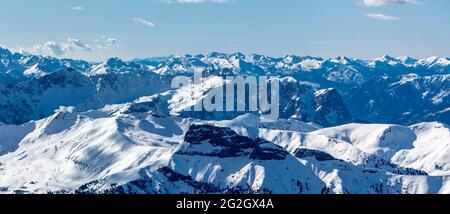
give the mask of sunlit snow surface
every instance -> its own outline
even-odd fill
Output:
[[[409,126],[351,124],[324,129],[314,124],[285,121],[264,121],[249,113],[229,121],[203,121],[191,119],[183,119],[158,113],[156,109],[147,112],[131,111],[140,102],[111,106],[98,110],[79,113],[63,109],[48,118],[18,126],[4,125],[0,126],[0,135],[0,140],[7,153],[0,157],[0,190],[5,193],[87,192],[98,193],[121,191],[128,193],[224,193],[228,192],[261,193],[449,193],[448,176],[450,172],[449,127],[440,123],[425,123]],[[226,145],[218,145],[207,142],[218,138],[239,140],[229,142],[238,144],[267,140],[265,144],[252,144],[244,150],[228,152]],[[186,135],[189,131],[189,136],[212,138],[202,142],[188,142]],[[269,156],[253,157],[258,148],[268,148]],[[269,154],[284,154],[279,159]],[[201,130],[194,127],[205,125]]]
[[[290,55],[278,58],[259,55],[227,54],[216,53],[132,60],[127,62],[116,57],[100,63],[18,54],[0,48],[0,193],[249,193],[315,193],[319,194],[340,193],[450,193],[450,131],[447,125],[450,121],[450,66],[448,58],[431,57],[417,60],[407,57],[384,56],[371,60],[361,60],[342,57],[327,59],[316,57]],[[280,119],[275,121],[264,120],[255,112],[202,112],[184,111],[204,101],[207,91],[230,84],[221,77],[228,75],[258,76],[265,75],[280,80]],[[195,71],[210,75],[199,83],[175,89],[169,88],[172,78],[179,75],[191,76]]]

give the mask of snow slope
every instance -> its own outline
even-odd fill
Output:
[[[439,148],[447,148],[448,144],[445,140],[450,134],[448,127],[438,123],[424,123],[408,127],[385,125],[373,125],[353,124],[323,129],[313,124],[302,124],[304,130],[293,130],[288,121],[269,122],[249,114],[227,121],[203,121],[194,119],[173,117],[163,112],[160,98],[156,96],[142,98],[132,103],[113,105],[97,110],[78,112],[73,108],[62,108],[48,118],[18,126],[10,125],[0,125],[0,132],[15,133],[6,139],[10,142],[1,144],[9,152],[0,156],[0,191],[7,193],[45,193],[50,192],[67,193],[71,192],[96,193],[228,193],[232,192],[247,193],[449,193],[448,174],[448,150],[440,149],[432,151],[422,144],[431,142]],[[438,170],[427,163],[440,163]]]
[[[450,98],[449,59],[436,57],[420,59],[385,56],[370,60],[353,59],[345,57],[326,59],[318,57],[290,55],[278,58],[254,54],[246,55],[240,53],[174,56],[126,61],[116,58],[97,63],[16,53],[0,48],[0,193],[276,193],[327,193],[396,194],[450,193],[450,129]],[[230,84],[222,77],[229,76],[272,76],[269,80],[280,79],[280,119],[272,121],[260,118],[261,111],[208,112],[184,111],[208,99],[206,92]],[[192,78],[193,72],[201,72],[207,75],[201,82],[176,89],[170,87],[172,79],[180,74]]]
[[[202,72],[208,75],[223,76],[232,75],[259,76],[263,75],[276,76],[288,81],[283,83],[286,88],[281,90],[285,95],[281,111],[284,119],[295,118],[302,121],[318,123],[323,126],[335,126],[357,121],[363,122],[411,125],[416,123],[437,121],[450,124],[450,115],[448,109],[450,105],[449,58],[431,57],[420,59],[386,56],[368,60],[354,59],[343,57],[328,59],[318,57],[289,55],[282,57],[272,57],[255,54],[247,55],[240,53],[226,54],[218,53],[138,59],[127,62],[117,58],[111,58],[104,62],[92,63],[79,60],[64,59],[15,53],[0,47],[0,121],[9,124],[20,124],[47,117],[60,106],[73,105],[82,110],[97,109],[109,104],[117,104],[132,101],[142,96],[149,96],[169,90],[170,80],[175,76],[181,75],[192,76],[194,72]],[[331,104],[317,115],[314,111],[319,107],[311,101],[311,93],[330,88],[335,88],[330,95],[339,104],[335,110]],[[81,81],[66,82],[71,78],[65,74],[57,74],[69,70],[81,73],[75,77]],[[57,95],[55,91],[72,95],[63,100],[57,99],[50,103],[46,99]],[[237,113],[233,115],[211,115],[217,119],[231,119],[242,114]],[[212,119],[210,114],[203,119]],[[345,116],[339,119],[339,113]],[[305,89],[307,84],[312,89]]]

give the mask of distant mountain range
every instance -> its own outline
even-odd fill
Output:
[[[18,124],[48,116],[59,106],[74,105],[83,110],[102,107],[106,104],[113,104],[132,101],[139,97],[169,90],[170,79],[177,75],[192,75],[194,71],[203,71],[210,75],[269,75],[284,78],[283,93],[290,96],[285,96],[283,117],[318,123],[325,126],[344,124],[353,120],[380,123],[389,123],[407,125],[427,121],[439,121],[450,124],[449,78],[450,70],[450,59],[433,57],[418,60],[407,57],[394,58],[389,56],[368,60],[360,60],[343,57],[332,59],[304,56],[287,56],[280,58],[275,58],[259,55],[228,54],[214,53],[203,55],[138,59],[128,62],[113,58],[101,63],[91,63],[79,60],[62,59],[13,53],[5,49],[0,49],[0,108],[0,122]],[[325,121],[322,115],[317,115],[312,111],[318,107],[313,101],[315,91],[332,88],[333,100],[328,100],[321,105],[333,104],[344,116],[337,121]],[[58,99],[52,92],[66,93],[63,98]],[[303,98],[294,101],[295,96]],[[76,89],[77,93],[71,93]]]
[[[420,59],[385,56],[371,60],[363,60],[340,57],[332,59],[290,55],[279,58],[257,55],[212,53],[208,55],[193,55],[139,59],[128,61],[112,58],[104,62],[94,63],[85,61],[19,54],[0,47],[0,193],[371,193],[450,193],[450,128],[450,59],[435,57]],[[261,118],[258,112],[243,111],[221,112],[185,111],[205,99],[204,94],[212,89],[228,84],[222,76],[266,76],[280,81],[280,120],[271,121]],[[207,75],[202,82],[177,89],[170,88],[172,78],[179,75],[192,76],[196,71]],[[192,98],[193,102],[180,102],[187,97]]]

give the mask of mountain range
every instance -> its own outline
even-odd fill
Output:
[[[385,56],[370,60],[353,59],[345,57],[326,59],[318,57],[290,55],[278,58],[256,55],[212,53],[207,55],[192,55],[137,59],[129,61],[113,58],[97,63],[15,53],[0,47],[0,192],[9,193],[294,193],[365,193],[369,194],[392,193],[450,193],[450,141],[450,96],[450,59],[435,57],[420,59]],[[203,100],[206,92],[228,83],[222,76],[269,76],[280,81],[280,120],[272,121],[261,118],[257,111],[207,112],[185,111]],[[171,80],[178,75],[193,76],[194,72],[202,72],[207,75],[202,82],[177,89],[171,89]],[[186,98],[193,98],[193,102],[182,102]]]

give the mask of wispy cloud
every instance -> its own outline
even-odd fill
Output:
[[[60,56],[67,56],[75,51],[82,51],[89,52],[93,51],[93,49],[90,45],[85,43],[78,39],[71,38],[67,38],[67,42],[61,42],[49,41],[42,44],[38,44],[34,45],[31,49],[24,49],[20,48],[24,51],[22,52],[41,55]]]
[[[368,7],[379,7],[388,5],[399,4],[419,4],[417,0],[360,0],[360,3]]]
[[[73,50],[70,46],[63,44],[59,44],[53,41],[49,41],[43,44],[37,44],[33,46],[30,50],[26,50],[26,52],[28,52],[32,54],[47,55],[51,55],[60,56],[65,55]]]
[[[84,43],[78,39],[68,38],[68,44],[75,48],[76,48],[86,51],[90,51],[94,50],[90,47],[90,45]]]
[[[134,18],[133,20],[135,23],[144,25],[148,27],[155,27],[155,24],[153,22],[145,20],[146,19],[138,18]]]
[[[68,46],[64,45],[62,46],[53,41],[49,41],[44,44],[44,48],[48,48],[54,55],[64,55],[68,50]]]
[[[74,6],[70,9],[77,11],[85,10],[84,9],[84,7],[80,6]]]
[[[162,0],[162,2],[169,3],[175,3],[190,4],[207,3],[227,3],[231,1],[232,0]]]
[[[394,16],[384,15],[386,14],[374,13],[366,13],[365,15],[370,18],[379,20],[384,21],[393,21],[400,20],[400,18]]]
[[[105,42],[108,47],[115,47],[115,48],[119,47],[119,43],[117,39],[111,38],[107,38],[106,37]]]
[[[111,50],[113,48],[117,48],[119,47],[119,43],[118,39],[113,38],[109,38],[105,36],[101,36],[101,38],[95,41],[97,45],[97,49],[101,51]]]

